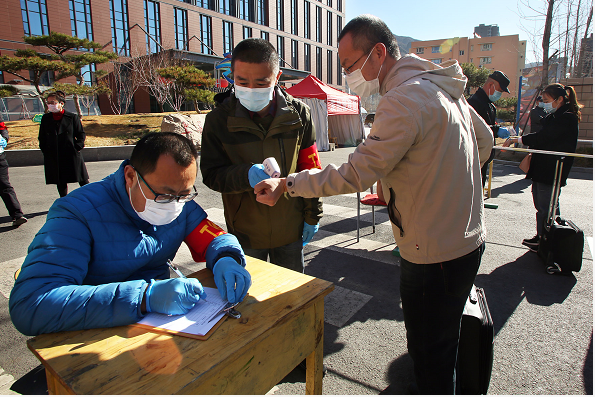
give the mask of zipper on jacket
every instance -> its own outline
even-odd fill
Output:
[[[401,215],[395,205],[395,194],[393,189],[389,188],[390,193],[390,197],[388,205],[388,212],[390,220],[394,224],[399,228],[400,232],[400,237],[404,237],[404,231],[402,225]]]
[[[281,167],[282,177],[284,177],[288,176],[288,174],[286,168],[286,161],[285,157],[284,146],[282,136],[278,138],[280,148],[281,162]]]

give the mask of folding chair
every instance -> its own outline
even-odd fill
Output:
[[[387,204],[379,199],[377,194],[374,193],[374,188],[373,185],[370,189],[370,194],[367,194],[362,200],[360,197],[360,192],[357,193],[358,206],[357,207],[357,242],[359,242],[360,234],[360,203],[364,205],[370,205],[372,208],[372,221],[373,233],[375,233],[375,206],[387,206]]]

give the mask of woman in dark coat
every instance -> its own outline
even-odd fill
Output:
[[[79,116],[64,110],[65,94],[61,91],[57,91],[48,95],[47,100],[48,108],[50,112],[45,114],[42,118],[39,133],[39,146],[44,156],[44,163],[46,184],[56,184],[61,198],[68,193],[68,183],[78,182],[80,186],[87,184],[89,178],[81,151],[84,147],[85,135]]]
[[[546,87],[542,94],[544,109],[547,114],[541,121],[542,129],[535,133],[509,139],[503,146],[508,146],[512,143],[520,143],[528,146],[532,149],[575,153],[577,145],[582,105],[578,103],[575,91],[572,86],[563,86],[559,84],[551,84]],[[537,211],[536,218],[537,234],[532,238],[524,239],[523,244],[536,253],[539,243],[539,237],[547,220],[554,180],[556,163],[559,156],[533,153],[530,165],[526,178],[532,180],[532,190],[534,205]],[[566,157],[563,163],[561,186],[565,186],[567,178],[573,163],[574,157]],[[556,209],[556,215],[560,214],[559,204]]]

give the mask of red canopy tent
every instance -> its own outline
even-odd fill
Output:
[[[301,100],[310,106],[311,112],[315,125],[317,137],[317,146],[320,151],[329,150],[329,134],[337,139],[337,143],[346,146],[356,146],[358,140],[363,138],[364,134],[363,123],[360,114],[360,97],[340,91],[327,85],[311,74],[299,83],[287,89],[287,93]]]

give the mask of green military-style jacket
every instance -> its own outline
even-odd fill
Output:
[[[312,225],[317,224],[322,216],[322,201],[318,198],[307,199],[298,197],[292,198],[286,193],[279,200],[275,206],[271,207],[257,202],[254,190],[249,184],[248,171],[252,165],[262,163],[267,157],[274,157],[279,165],[282,177],[298,171],[297,167],[299,151],[310,147],[315,144],[315,131],[308,106],[276,87],[276,109],[273,116],[252,119],[248,110],[241,105],[233,93],[207,115],[202,135],[200,168],[205,186],[222,193],[227,230],[236,236],[244,248],[261,249],[278,247],[301,240],[304,221]],[[258,123],[253,120],[261,120],[265,122]]]

